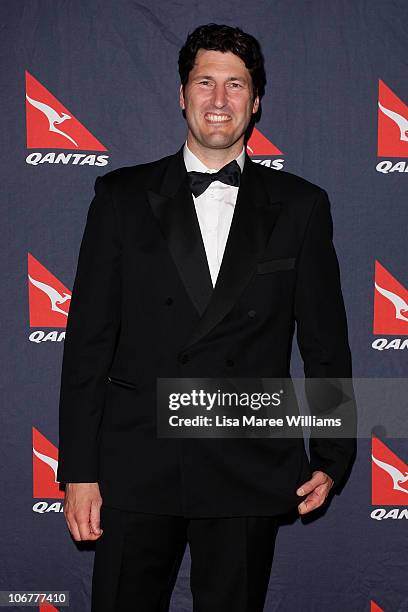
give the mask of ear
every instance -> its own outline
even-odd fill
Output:
[[[252,114],[253,112],[253,114],[257,112],[259,108],[259,96],[256,96],[254,100]]]
[[[185,109],[185,105],[183,91],[183,87],[181,83],[179,91],[179,102],[181,109]]]

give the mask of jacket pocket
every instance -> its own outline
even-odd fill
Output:
[[[292,258],[274,259],[263,261],[257,263],[257,274],[263,274],[280,270],[289,270],[294,268],[296,259],[295,257]]]
[[[117,378],[115,377],[108,376],[108,382],[111,383],[115,384],[128,388],[132,389],[136,389],[140,388],[136,384],[126,380]]]

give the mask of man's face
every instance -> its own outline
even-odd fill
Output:
[[[230,147],[243,138],[253,113],[257,112],[259,105],[259,96],[253,100],[251,76],[244,63],[238,56],[230,52],[223,53],[218,51],[199,49],[183,95],[182,87],[180,87],[180,105],[185,111],[189,135],[201,147],[213,149],[222,149]]]

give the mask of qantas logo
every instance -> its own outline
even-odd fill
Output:
[[[376,505],[380,504],[385,505],[408,505],[408,466],[382,442],[377,438],[373,436],[372,441],[372,504]]]
[[[29,252],[28,257],[29,305],[30,303],[30,326],[35,327],[43,326],[48,327],[65,327],[68,315],[69,306],[69,302],[71,298],[71,292],[35,258]]]
[[[59,489],[59,484],[56,478],[58,465],[58,450],[40,431],[33,427],[32,432],[33,472],[33,499],[43,499],[44,501],[34,503],[33,510],[38,513],[53,512],[63,512],[61,501],[49,504],[44,499],[64,499],[64,492]]]
[[[381,608],[373,601],[371,601],[371,603],[370,612],[384,612],[382,608]]]
[[[383,114],[390,118],[394,122],[398,128],[400,133],[399,136],[399,140],[402,141],[408,142],[408,120],[401,115],[385,107],[379,102],[378,105]],[[395,141],[395,134],[393,138]]]
[[[71,297],[71,292],[51,273],[34,257],[29,252],[28,257],[28,285],[29,307],[29,319],[31,327],[64,328],[66,327]],[[62,341],[65,336],[65,332],[51,332],[47,334],[42,331],[37,331],[30,334],[30,340],[34,342],[40,342],[46,340]]]
[[[381,80],[379,80],[378,107],[378,141],[377,152],[379,157],[389,157],[393,158],[400,157],[408,158],[408,106]],[[406,161],[400,161],[396,162],[389,160],[378,162],[376,170],[383,173],[396,172],[408,172],[408,165]]]
[[[263,156],[274,155],[272,156],[282,155],[282,152],[269,140],[258,130],[255,127],[247,144],[247,150],[249,155],[252,156],[259,155]]]
[[[278,170],[283,168],[284,160],[283,158],[273,159],[271,158],[284,155],[279,149],[258,130],[254,128],[246,146],[247,153],[255,163],[259,163],[272,168]]]
[[[384,443],[378,437],[372,436],[372,505],[389,506],[408,506],[408,465]],[[377,520],[381,520],[387,518],[408,519],[408,509],[394,508],[388,511],[384,508],[378,508],[372,511],[371,517]]]
[[[381,265],[379,261],[376,261],[375,266],[374,295],[374,312],[373,333],[377,335],[397,335],[408,336],[408,291],[404,286]],[[382,350],[385,348],[408,348],[408,340],[402,340],[398,338],[392,340],[388,340],[384,338],[380,338],[373,341],[372,347],[378,350]]]
[[[378,292],[389,300],[392,304],[395,310],[395,318],[403,321],[408,322],[408,317],[405,315],[408,314],[408,303],[397,294],[387,290],[375,283],[375,287]]]
[[[94,137],[56,97],[28,72],[26,70],[26,113],[27,149],[58,149],[82,151],[106,151],[106,147]],[[38,151],[27,156],[26,162],[32,165],[37,165],[43,163],[104,166],[108,163],[108,156],[82,153],[48,153],[44,155]]]
[[[35,100],[31,98],[26,93],[26,99],[32,106],[36,108],[46,116],[49,124],[48,128],[50,132],[53,132],[62,136],[67,139],[74,144],[75,148],[78,148],[78,143],[66,133],[56,127],[56,124],[60,124],[67,119],[72,119],[72,116],[66,113],[62,113],[60,115],[50,106],[39,101]],[[31,138],[33,137],[32,134],[35,131],[31,129],[30,134]],[[29,134],[28,129],[27,131],[27,137]],[[67,146],[64,148],[73,148]],[[27,144],[28,148],[32,148],[28,146],[28,142]],[[57,148],[63,148],[62,146]],[[28,126],[28,120],[27,123]]]
[[[383,157],[408,157],[408,106],[381,80],[379,81],[378,120],[378,156]]]

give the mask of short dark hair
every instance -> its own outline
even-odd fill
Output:
[[[231,52],[240,57],[251,75],[254,100],[257,94],[261,100],[265,92],[266,76],[264,66],[264,59],[259,42],[256,38],[237,27],[210,23],[198,27],[188,35],[186,42],[179,52],[178,64],[180,79],[184,89],[188,81],[189,74],[194,65],[197,52],[201,48],[207,50],[214,50],[224,52]]]

